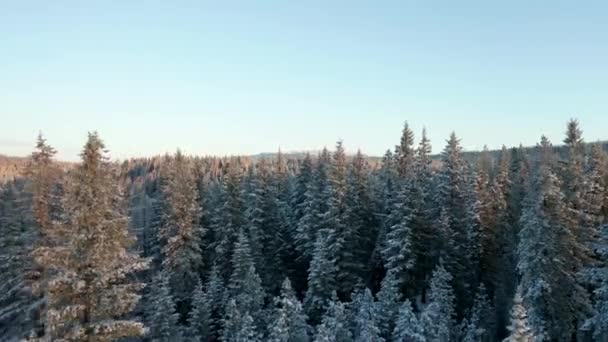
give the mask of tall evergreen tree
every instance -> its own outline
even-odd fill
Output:
[[[414,144],[414,133],[410,128],[407,122],[405,121],[400,142],[400,144],[395,147],[395,155],[397,170],[399,177],[403,179],[409,178],[411,175],[414,161],[415,149],[413,146]]]
[[[178,311],[184,319],[189,311],[191,292],[197,283],[203,264],[201,246],[201,241],[203,230],[200,224],[200,211],[198,199],[198,192],[191,165],[189,161],[179,150],[170,161],[167,171],[167,180],[164,190],[168,205],[165,223],[160,232],[164,240],[163,252],[164,256],[163,265],[169,277],[174,299],[178,302]]]
[[[192,307],[188,316],[188,336],[194,341],[206,341],[210,339],[211,306],[206,297],[202,284],[199,279],[192,293]]]
[[[336,292],[336,277],[335,258],[331,255],[329,247],[329,240],[326,232],[320,231],[315,244],[315,251],[313,259],[311,263],[308,278],[308,289],[304,301],[306,312],[312,323],[319,323],[332,298],[332,294]]]
[[[310,340],[309,333],[309,328],[306,322],[307,318],[302,309],[302,305],[296,297],[290,282],[287,278],[282,285],[280,298],[275,299],[275,310],[271,321],[268,328],[269,334],[268,340],[279,342],[306,342]]]
[[[243,311],[236,303],[234,299],[232,299],[228,302],[224,321],[221,341],[226,342],[255,342],[260,340],[255,325],[254,320],[247,311]]]
[[[455,297],[451,286],[452,276],[443,266],[441,262],[433,273],[430,286],[429,302],[422,314],[421,321],[427,341],[438,341],[445,342],[453,340],[454,332],[455,308],[454,310]]]
[[[326,224],[329,252],[335,259],[336,281],[340,286],[337,288],[339,297],[347,298],[358,283],[363,282],[357,271],[357,266],[355,260],[355,251],[349,248],[350,242],[356,239],[356,232],[348,226],[347,186],[347,168],[346,155],[341,140],[336,145],[336,150],[333,155],[329,175],[329,187],[330,193],[328,205],[328,210],[326,218]]]
[[[150,328],[146,337],[153,341],[165,342],[174,341],[180,337],[180,333],[178,327],[178,323],[179,315],[176,311],[176,306],[170,291],[169,278],[164,271],[160,271],[153,279],[150,290],[146,297],[145,320],[146,325]]]
[[[263,324],[262,310],[264,302],[265,294],[261,285],[261,280],[256,271],[252,257],[248,239],[241,229],[239,233],[237,242],[235,244],[232,262],[232,273],[228,285],[228,294],[229,298],[234,300],[238,308],[241,313],[250,315],[254,319],[256,328],[261,328]]]
[[[470,181],[467,176],[468,165],[462,157],[462,150],[459,139],[452,133],[441,156],[443,165],[438,175],[437,196],[436,202],[445,210],[451,234],[450,241],[445,241],[455,248],[448,261],[449,271],[454,278],[455,292],[457,299],[458,307],[461,311],[470,304],[472,283],[469,274],[473,269],[469,263],[473,247],[469,243],[477,241],[470,235],[473,225],[471,211]]]
[[[60,172],[54,163],[55,149],[47,143],[43,136],[39,133],[35,150],[32,154],[26,170],[26,174],[30,181],[30,191],[32,195],[32,211],[38,230],[37,238],[32,253],[33,260],[46,248],[53,247],[65,238],[58,230],[54,229],[54,223],[59,217],[59,211],[60,201],[58,197],[58,185]],[[27,273],[34,295],[40,300],[36,301],[40,306],[37,310],[38,326],[33,334],[37,335],[44,332],[44,298],[47,294],[49,275],[42,264],[34,264]]]
[[[412,308],[412,306],[409,300],[405,300],[400,306],[398,316],[395,327],[392,334],[392,341],[397,342],[426,342],[423,329]]]
[[[521,220],[520,243],[518,249],[519,260],[518,269],[521,275],[522,297],[529,310],[531,324],[536,333],[540,336],[561,341],[569,341],[578,327],[575,325],[576,319],[582,319],[590,311],[588,296],[577,280],[577,275],[581,268],[580,260],[576,256],[576,251],[580,249],[576,238],[568,224],[569,217],[561,187],[561,183],[552,169],[554,162],[551,145],[547,139],[542,139],[539,149],[540,161],[539,167],[526,200]]]
[[[222,278],[227,281],[230,276],[231,264],[233,249],[238,237],[239,231],[244,228],[245,221],[243,195],[241,185],[241,170],[237,160],[233,158],[227,167],[227,174],[222,177],[219,197],[219,202],[214,215],[214,222],[212,223],[214,238],[214,262],[218,265]]]
[[[374,308],[374,299],[370,290],[366,288],[365,290],[360,293],[360,297],[358,311],[355,318],[355,322],[354,342],[384,342],[385,340],[381,335],[380,330],[377,325],[377,321]]]
[[[128,219],[121,211],[123,204],[122,192],[105,155],[104,145],[96,133],[91,133],[81,155],[83,161],[73,172],[64,203],[64,212],[69,214],[57,229],[66,233],[67,240],[62,245],[44,248],[37,257],[37,261],[46,269],[53,269],[54,275],[49,284],[48,309],[46,313],[46,338],[77,340],[95,339],[103,341],[144,334],[143,324],[132,320],[120,319],[129,313],[138,302],[139,296],[135,293],[139,286],[128,282],[127,275],[146,268],[146,262],[130,252],[129,248],[133,241],[128,232]]]
[[[533,342],[537,341],[536,336],[535,336],[528,320],[527,310],[523,303],[521,295],[520,296],[521,290],[516,292],[511,313],[511,321],[508,327],[509,335],[503,342]]]
[[[382,337],[386,340],[390,340],[390,338],[395,326],[395,322],[398,316],[401,296],[398,279],[394,271],[389,271],[382,281],[382,285],[380,291],[376,294],[377,300],[375,307],[375,314],[377,321],[377,325],[380,331]]]
[[[317,325],[317,330],[314,341],[317,342],[352,342],[352,335],[348,327],[346,319],[346,311],[343,303],[339,301],[335,292],[334,292],[328,306],[327,310],[324,315],[321,324]]]

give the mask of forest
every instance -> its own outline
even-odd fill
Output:
[[[417,138],[406,122],[397,145],[380,158],[371,158],[360,152],[347,155],[342,141],[318,153],[220,157],[190,156],[182,153],[112,162],[100,135],[90,132],[76,164],[58,161],[53,146],[40,134],[20,175],[5,179],[0,188],[0,341],[152,341],[395,342],[454,341],[471,342],[608,341],[608,156],[606,144],[585,142],[579,122],[573,119],[565,125],[563,141],[554,145],[543,135],[535,147],[504,147],[497,151],[464,152],[459,138],[452,132],[438,155],[431,155],[431,144],[424,130]]]

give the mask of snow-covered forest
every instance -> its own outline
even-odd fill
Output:
[[[566,125],[563,142],[551,142],[543,136],[535,147],[503,147],[501,151],[464,152],[456,133],[440,144],[441,155],[431,155],[431,143],[424,132],[415,135],[405,123],[400,140],[378,162],[360,153],[347,156],[341,141],[329,150],[300,156],[279,153],[268,157],[198,157],[181,154],[111,163],[101,137],[91,132],[83,148],[80,163],[59,168],[52,145],[40,135],[25,172],[14,180],[6,181],[0,188],[0,341],[274,341],[279,342],[334,341],[346,342],[499,341],[608,341],[608,156],[605,145],[585,142],[576,119]]]

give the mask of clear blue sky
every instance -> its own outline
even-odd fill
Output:
[[[535,143],[542,133],[560,142],[568,117],[579,117],[588,142],[608,137],[608,3],[604,1],[278,1],[0,1],[0,154],[24,155],[30,151],[37,132],[41,129],[67,160],[75,158],[89,130],[98,130],[114,157],[151,155],[181,148],[191,154],[245,154],[271,151],[317,149],[341,139],[351,151],[360,148],[368,154],[379,155],[398,142],[403,121],[407,119],[417,132],[426,125],[436,153],[451,130],[456,130],[466,149]]]

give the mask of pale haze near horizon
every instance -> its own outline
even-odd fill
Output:
[[[75,160],[88,132],[97,129],[115,159],[162,154],[180,148],[189,154],[210,155],[251,154],[263,152],[318,150],[341,139],[350,152],[360,149],[368,155],[380,155],[398,143],[403,122],[407,119],[419,138],[422,127],[427,128],[435,153],[440,151],[449,133],[455,130],[467,150],[524,144],[534,145],[544,133],[557,145],[562,140],[568,118],[579,118],[587,141],[605,140],[608,126],[608,20],[608,4],[600,2],[520,1],[493,3],[485,1],[441,2],[375,1],[310,1],[306,2],[246,1],[219,2],[203,1],[51,1],[0,2],[0,155],[26,155],[31,151],[40,130],[59,151],[60,159]]]

